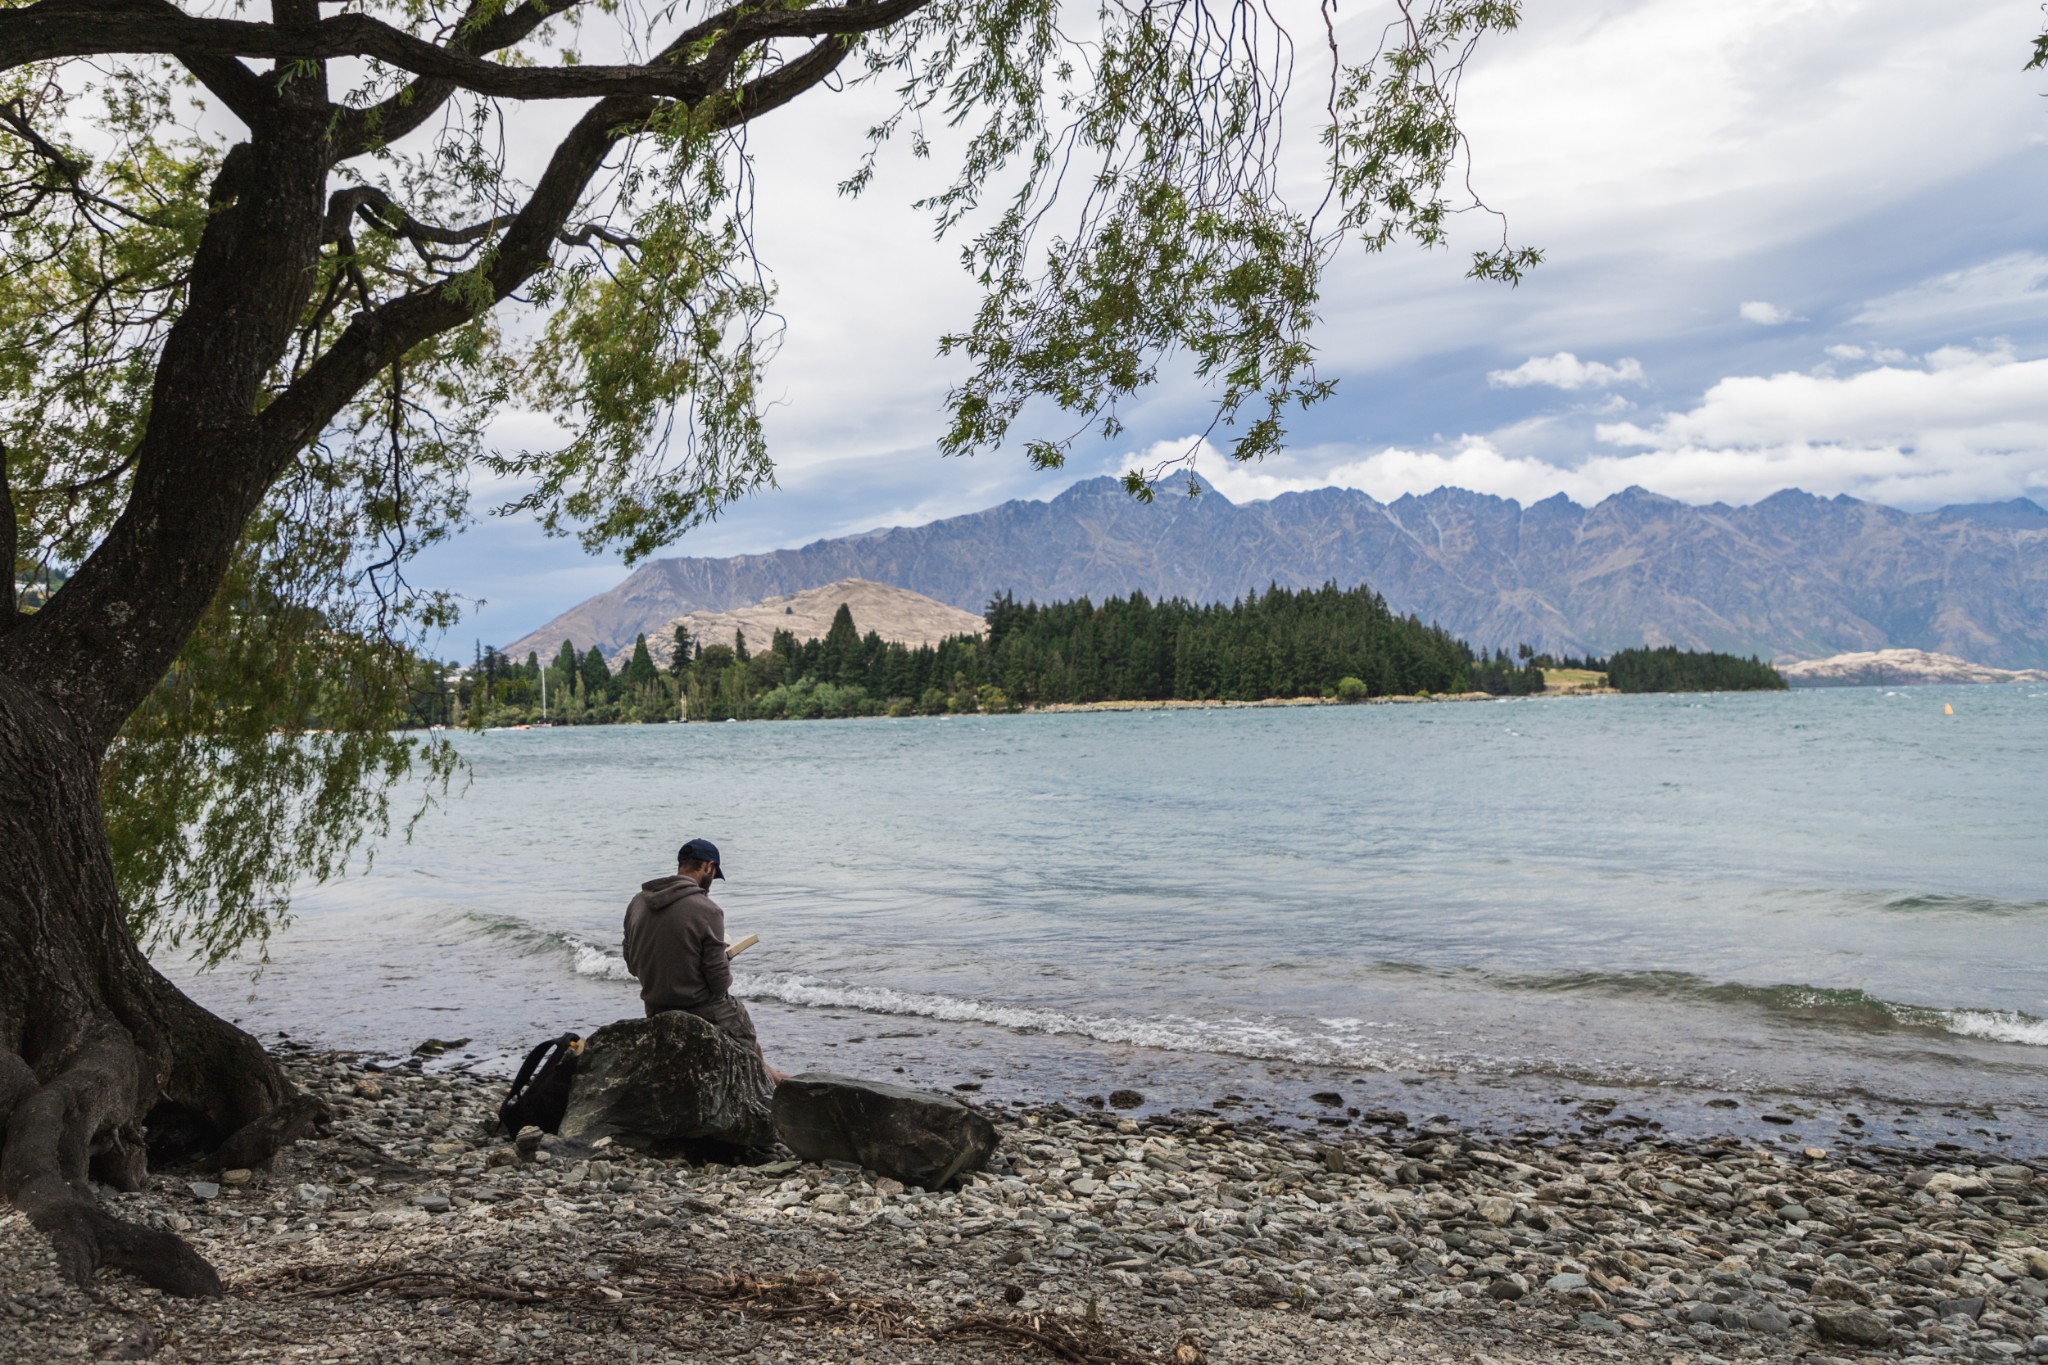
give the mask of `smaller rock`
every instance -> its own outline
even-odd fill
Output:
[[[1570,1272],[1562,1272],[1552,1276],[1545,1282],[1544,1287],[1549,1293],[1565,1294],[1586,1288],[1589,1284],[1585,1276]]]
[[[1761,1334],[1778,1336],[1791,1332],[1792,1324],[1790,1317],[1776,1306],[1767,1304],[1747,1311],[1747,1325],[1750,1330]]]
[[[193,1181],[188,1183],[188,1189],[195,1198],[202,1201],[209,1201],[218,1197],[221,1191],[221,1187],[218,1183],[207,1181]]]
[[[1119,1089],[1109,1093],[1108,1103],[1111,1107],[1119,1109],[1130,1109],[1140,1107],[1144,1101],[1142,1093],[1132,1089]]]
[[[471,1040],[466,1037],[455,1039],[445,1040],[433,1038],[426,1039],[412,1050],[412,1056],[424,1058],[436,1057],[453,1049],[467,1045]]]
[[[989,1120],[953,1096],[816,1073],[790,1078],[776,1088],[773,1105],[774,1128],[786,1147],[805,1159],[853,1161],[901,1181],[934,1190],[983,1167],[998,1145],[997,1131]]]
[[[247,1168],[236,1168],[220,1172],[220,1181],[223,1185],[232,1186],[241,1186],[249,1183],[253,1177],[253,1171]]]
[[[1487,1297],[1502,1301],[1514,1301],[1522,1298],[1530,1291],[1527,1279],[1520,1274],[1512,1272],[1506,1275],[1498,1276],[1489,1282],[1484,1291]]]
[[[1983,1315],[1986,1301],[1980,1297],[1966,1297],[1945,1301],[1937,1307],[1938,1316],[1944,1319],[1961,1316],[1968,1319],[1973,1323]]]
[[[1615,1322],[1597,1313],[1589,1311],[1583,1311],[1577,1314],[1577,1322],[1584,1329],[1608,1335],[1620,1336],[1623,1329]]]
[[[2021,1248],[2020,1257],[2022,1266],[2027,1274],[2036,1280],[2048,1280],[2048,1250],[2038,1247]]]
[[[1330,1091],[1312,1093],[1309,1098],[1314,1102],[1329,1107],[1342,1107],[1344,1103],[1341,1093]]]
[[[1479,1200],[1477,1210],[1482,1218],[1491,1225],[1503,1226],[1513,1222],[1516,1206],[1512,1199],[1502,1196],[1490,1196]]]
[[[1817,1304],[1813,1310],[1814,1330],[1822,1340],[1842,1344],[1875,1348],[1888,1345],[1892,1337],[1890,1326],[1870,1309],[1846,1303]]]
[[[1816,1299],[1835,1300],[1867,1305],[1872,1300],[1869,1291],[1862,1286],[1841,1276],[1823,1275],[1816,1279],[1809,1292]]]

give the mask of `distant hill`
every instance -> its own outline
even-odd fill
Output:
[[[950,636],[983,634],[986,624],[981,616],[905,589],[861,579],[849,579],[727,611],[700,611],[677,616],[647,631],[650,656],[665,668],[673,657],[675,628],[682,624],[699,644],[732,644],[736,632],[744,632],[751,650],[766,650],[775,631],[788,630],[800,641],[824,638],[840,605],[846,605],[862,635],[872,631],[885,640],[912,646],[935,644]],[[611,661],[615,668],[631,657],[631,642],[614,652]]]
[[[1135,503],[1112,477],[1081,481],[1047,502],[1014,501],[970,515],[747,556],[655,560],[507,648],[515,656],[556,649],[563,638],[612,654],[686,611],[720,611],[852,577],[896,585],[976,613],[1001,590],[1040,601],[1137,592],[1225,601],[1268,585],[1371,584],[1397,609],[1437,622],[1482,648],[1526,642],[1552,654],[1607,654],[1623,647],[1669,644],[1789,660],[1896,647],[1930,650],[2010,668],[2048,667],[2048,511],[2025,499],[1912,514],[1846,497],[1824,499],[1790,489],[1747,507],[1695,506],[1633,488],[1585,508],[1560,495],[1529,505],[1449,487],[1385,504],[1354,490],[1329,488],[1236,505],[1211,488],[1193,500],[1164,489],[1153,505]]]
[[[1781,666],[1780,671],[1793,686],[2048,683],[2048,670],[2001,670],[1945,654],[1909,649],[1889,649],[1881,651],[1851,653]]]

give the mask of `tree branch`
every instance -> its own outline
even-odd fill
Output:
[[[548,264],[551,251],[589,183],[617,142],[642,128],[658,106],[652,98],[621,97],[602,101],[583,115],[558,146],[527,204],[510,218],[482,275],[490,297],[480,301],[469,278],[445,281],[357,315],[330,348],[318,358],[256,419],[273,471],[281,471],[375,375],[431,336],[463,324],[479,310],[507,297]]]
[[[270,86],[236,58],[187,55],[179,59],[187,71],[246,125],[252,128],[274,108],[274,96]]]
[[[362,386],[417,344],[469,318],[476,304],[445,282],[356,316],[335,343],[265,410],[260,420],[279,469],[330,422]],[[618,98],[605,100],[586,113],[560,145],[528,203],[509,219],[492,219],[506,229],[486,274],[493,304],[510,295],[547,264],[552,243],[583,244],[593,237],[625,246],[630,240],[592,223],[572,232],[566,225],[589,180],[618,141],[636,131],[659,107],[654,100]],[[852,48],[847,37],[833,36],[774,72],[742,84],[715,125],[734,127],[783,105],[829,76]],[[860,11],[878,27],[914,12],[930,0],[892,0],[885,4],[861,5]],[[349,206],[348,213],[371,200],[363,186]],[[329,223],[334,222],[339,195],[329,205]],[[686,33],[669,46],[672,51],[691,36]]]
[[[511,227],[519,215],[507,214],[459,227],[443,227],[418,220],[383,189],[375,186],[352,186],[336,192],[329,200],[324,241],[353,245],[347,225],[349,218],[359,216],[379,230],[419,245],[471,246]],[[594,240],[625,248],[640,246],[639,239],[594,221],[557,234],[556,241],[570,245],[587,246]]]
[[[422,77],[414,80],[388,98],[366,108],[345,110],[338,118],[334,138],[336,163],[403,137],[424,124],[460,86],[444,79]],[[547,20],[571,9],[582,0],[568,0],[554,7],[530,2],[481,20],[485,0],[474,0],[458,24],[448,46],[452,51],[479,58],[522,42]]]
[[[258,57],[289,61],[355,57],[370,58],[483,95],[526,100],[647,96],[692,101],[712,92],[702,64],[678,62],[674,46],[642,65],[539,67],[509,67],[440,46],[364,14],[352,13],[288,27],[240,20],[210,19],[167,13],[153,0],[39,0],[23,8],[0,11],[0,71],[35,61],[94,55],[153,54],[190,58]],[[921,8],[928,0],[885,0],[812,10],[737,13],[723,43],[740,45],[774,38],[857,34],[883,27]]]

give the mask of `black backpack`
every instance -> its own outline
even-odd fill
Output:
[[[526,1057],[497,1113],[507,1135],[516,1135],[525,1126],[535,1126],[549,1133],[557,1133],[566,1111],[570,1088],[582,1047],[582,1039],[571,1032],[536,1046]]]

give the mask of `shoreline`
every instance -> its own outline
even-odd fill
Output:
[[[544,1143],[532,1160],[487,1128],[503,1082],[406,1066],[372,1072],[360,1055],[287,1048],[282,1058],[299,1083],[334,1106],[332,1130],[281,1152],[271,1170],[218,1176],[156,1172],[142,1192],[104,1195],[110,1212],[181,1232],[219,1267],[230,1287],[221,1301],[170,1301],[112,1274],[82,1291],[54,1284],[49,1248],[18,1214],[0,1218],[0,1359],[494,1361],[698,1361],[971,1362],[1051,1358],[1049,1341],[1094,1362],[1493,1361],[2002,1358],[2048,1353],[2048,1161],[2016,1163],[1975,1153],[1777,1151],[1736,1136],[1676,1139],[1628,1128],[1547,1141],[1477,1133],[1434,1119],[1366,1113],[1361,1128],[1325,1133],[1188,1113],[1135,1118],[1037,1105],[982,1106],[1002,1133],[995,1161],[956,1191],[927,1194],[852,1169],[783,1161],[759,1167],[698,1166]]]
[[[471,732],[464,726],[416,727],[416,733],[447,732],[497,733],[515,731],[605,729],[636,725],[751,723],[822,720],[952,719],[959,716],[1028,715],[1171,710],[1269,709],[1273,708],[1410,705],[1574,698],[1625,695],[1617,689],[1578,685],[1519,696],[1476,692],[1419,695],[1403,694],[1369,697],[1350,702],[1336,697],[1306,696],[1249,700],[1221,699],[1131,699],[1019,706],[1009,711],[949,713],[941,715],[892,716],[879,714],[828,717],[764,716],[731,717],[721,720],[614,721],[587,723],[539,722],[487,726]],[[1646,695],[1689,695],[1678,692]]]

